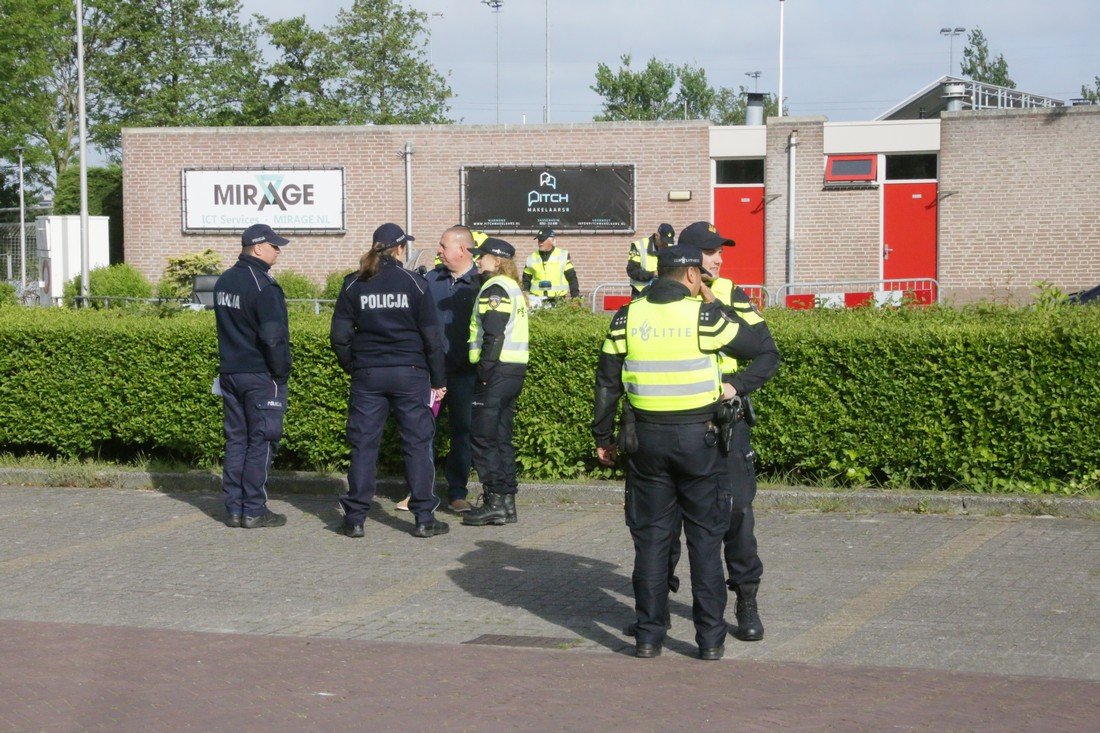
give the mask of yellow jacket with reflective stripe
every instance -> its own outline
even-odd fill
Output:
[[[703,304],[698,298],[689,297],[670,303],[655,304],[646,299],[635,301],[628,307],[625,331],[625,356],[622,374],[623,385],[631,405],[640,410],[655,412],[667,412],[697,409],[714,404],[722,393],[716,346],[706,351],[700,346],[709,336],[700,329],[700,310]]]
[[[503,306],[508,309],[509,319],[505,329],[499,361],[503,363],[527,364],[529,356],[529,331],[527,299],[515,281],[505,275],[497,275],[487,280],[482,286],[474,309],[471,316],[469,349],[470,361],[474,365],[480,362],[483,338],[482,319],[485,313]],[[495,285],[502,287],[506,292],[506,297],[493,307],[488,296],[483,295],[487,289]]]
[[[750,301],[739,298],[735,300],[733,296],[735,285],[729,278],[717,278],[709,286],[716,299],[723,304],[733,307],[738,316],[745,321],[746,325],[752,326],[764,321],[763,317],[757,312]],[[734,374],[738,369],[738,362],[736,358],[721,353],[719,360],[721,372],[725,374]]]
[[[632,288],[637,292],[645,288],[656,275],[657,271],[657,256],[649,251],[650,245],[650,238],[646,237],[630,243],[628,262],[637,262],[643,270],[650,274],[650,278],[645,281],[631,280]]]
[[[531,295],[547,297],[564,297],[569,295],[569,286],[564,273],[573,268],[568,251],[555,246],[544,263],[538,250],[527,257],[524,273],[531,277]],[[548,281],[551,285],[545,289],[538,285],[542,281]]]

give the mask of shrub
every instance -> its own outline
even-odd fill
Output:
[[[764,467],[798,479],[836,479],[856,483],[870,478],[917,487],[1057,490],[1094,483],[1100,461],[1100,433],[1094,425],[1100,401],[1100,308],[1034,310],[983,307],[962,310],[766,312],[785,362],[776,378],[753,398],[761,421],[753,437]],[[0,450],[39,448],[75,456],[93,455],[107,445],[134,453],[167,451],[202,464],[217,461],[222,449],[220,402],[208,393],[218,362],[212,313],[183,313],[169,320],[84,310],[0,309]],[[595,364],[609,319],[567,307],[535,312],[531,321],[532,357],[516,420],[517,459],[526,480],[611,475],[597,465],[589,431]],[[328,348],[329,317],[295,313],[290,321],[295,365],[279,468],[308,468],[346,464],[345,428],[348,381]],[[402,467],[392,428],[383,435],[382,470],[396,473]]]
[[[327,300],[336,300],[339,296],[342,290],[343,282],[348,273],[333,272],[326,277],[326,281],[320,297]]]
[[[315,299],[321,296],[321,288],[305,275],[290,270],[279,270],[272,273],[282,289],[287,299]]]
[[[10,306],[18,304],[16,288],[14,284],[0,281],[0,307]]]
[[[182,298],[189,297],[192,293],[194,276],[218,274],[222,271],[221,256],[214,250],[208,248],[202,252],[185,254],[177,257],[167,257],[168,262],[157,288],[157,296],[161,298]]]
[[[152,294],[152,286],[141,272],[124,262],[104,268],[95,268],[89,272],[89,296],[107,296],[131,298],[150,298]],[[80,274],[65,283],[63,290],[64,303],[70,307],[74,307],[81,290]],[[105,303],[91,300],[91,307],[96,308],[105,307]],[[111,307],[120,307],[126,304],[125,302],[111,303]]]

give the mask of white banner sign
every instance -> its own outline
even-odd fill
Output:
[[[185,169],[183,173],[183,227],[185,232],[217,230],[240,231],[255,223],[266,223],[278,232],[293,231],[344,231],[345,194],[343,168],[330,169],[238,170],[207,170]]]

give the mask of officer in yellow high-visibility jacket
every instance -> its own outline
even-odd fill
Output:
[[[643,290],[650,285],[657,273],[657,255],[660,249],[672,245],[675,240],[675,231],[669,223],[660,223],[657,232],[647,237],[631,242],[629,250],[626,271],[631,283],[632,297],[637,298],[641,296]]]
[[[470,250],[477,256],[482,284],[470,320],[469,357],[476,370],[470,440],[474,464],[483,487],[482,505],[463,514],[463,525],[500,525],[517,522],[515,499],[518,486],[513,435],[513,426],[518,398],[523,386],[528,360],[529,327],[527,300],[518,285],[513,246],[504,240],[489,237]]]
[[[716,304],[704,304],[699,295],[703,286],[702,253],[696,248],[672,246],[659,253],[658,278],[644,297],[622,307],[613,318],[598,361],[593,428],[599,461],[611,466],[618,455],[614,439],[614,421],[618,402],[624,391],[635,415],[636,446],[628,438],[626,516],[636,550],[632,577],[636,608],[636,656],[657,657],[665,636],[668,611],[668,563],[673,528],[683,517],[692,572],[693,614],[700,659],[719,660],[724,652],[726,591],[719,548],[728,528],[731,504],[726,469],[717,444],[716,415],[723,388],[718,362],[719,353],[749,359],[761,357],[768,347],[754,330]]]
[[[576,273],[567,250],[555,246],[555,232],[551,229],[542,229],[535,238],[538,242],[538,249],[527,258],[522,277],[523,289],[548,304],[552,304],[567,297],[578,298],[580,294]]]

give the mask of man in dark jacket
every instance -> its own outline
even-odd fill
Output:
[[[215,311],[220,360],[220,374],[217,385],[223,400],[223,426],[226,444],[223,468],[223,486],[228,526],[250,528],[282,526],[287,517],[268,510],[266,486],[269,471],[283,431],[283,420],[287,405],[287,381],[291,371],[291,356],[286,302],[283,292],[269,272],[288,240],[278,235],[266,224],[255,224],[242,233],[242,251],[237,262],[220,276],[215,287]]]

